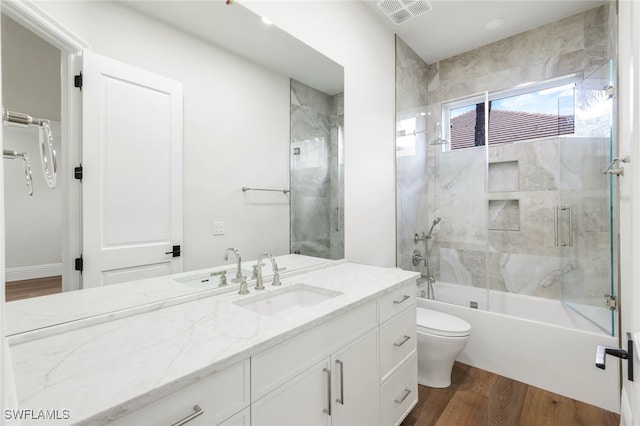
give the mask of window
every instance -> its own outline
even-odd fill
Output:
[[[449,140],[448,149],[453,150],[485,145],[487,135],[489,144],[498,144],[574,133],[574,100],[577,75],[572,75],[539,83],[522,85],[510,90],[474,96],[443,104],[443,121],[448,134],[444,136]],[[484,131],[488,122],[488,136]]]

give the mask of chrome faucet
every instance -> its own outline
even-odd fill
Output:
[[[429,275],[420,274],[421,276],[416,283],[419,288],[425,283],[426,290],[421,288],[419,296],[425,298],[435,300],[434,285],[436,282],[435,278]]]
[[[235,257],[236,257],[237,265],[236,275],[232,282],[236,283],[241,281],[242,277],[241,268],[241,258],[240,254],[238,250],[234,248],[227,248],[224,254],[224,260],[228,262],[228,256],[230,252],[234,253]]]
[[[280,286],[281,284],[278,271],[279,272],[277,264],[272,254],[266,252],[261,254],[258,258],[256,268],[256,283],[255,290],[261,290],[265,289],[263,282],[261,267],[263,266],[262,261],[265,257],[269,259],[271,263],[273,272],[273,279],[272,286]]]
[[[240,254],[238,250],[233,248],[227,248],[224,255],[224,260],[227,261],[229,253],[232,252],[236,257],[237,262],[237,266],[236,277],[231,281],[235,283],[240,283],[240,287],[239,294],[247,294],[249,293],[247,285],[246,277],[242,275],[241,268],[241,258]]]

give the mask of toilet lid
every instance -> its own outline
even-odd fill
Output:
[[[417,321],[418,331],[421,331],[441,336],[452,337],[462,337],[470,335],[471,329],[471,325],[467,322],[454,316],[448,314],[419,307],[417,310]]]

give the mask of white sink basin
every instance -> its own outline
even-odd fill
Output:
[[[234,304],[262,315],[271,315],[289,310],[297,309],[312,306],[342,294],[341,292],[321,288],[305,284],[293,284],[276,290],[235,301]]]

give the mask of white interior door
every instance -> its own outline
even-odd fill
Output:
[[[623,362],[621,410],[621,425],[640,425],[640,325],[640,265],[638,261],[640,254],[640,171],[640,153],[638,148],[640,141],[640,53],[640,4],[636,1],[620,1],[618,5],[619,33],[619,112],[620,146],[619,157],[631,156],[631,163],[619,163],[625,170],[625,174],[620,179],[620,198],[621,300],[621,348],[628,350],[628,336],[633,340],[633,354],[628,361]],[[629,367],[633,368],[633,381],[629,380]]]
[[[83,268],[83,287],[86,288],[163,275],[182,271],[182,258],[171,255],[173,246],[182,246],[182,140],[183,136],[182,83],[174,81],[85,50],[83,61],[82,109],[83,115],[82,144]]]

